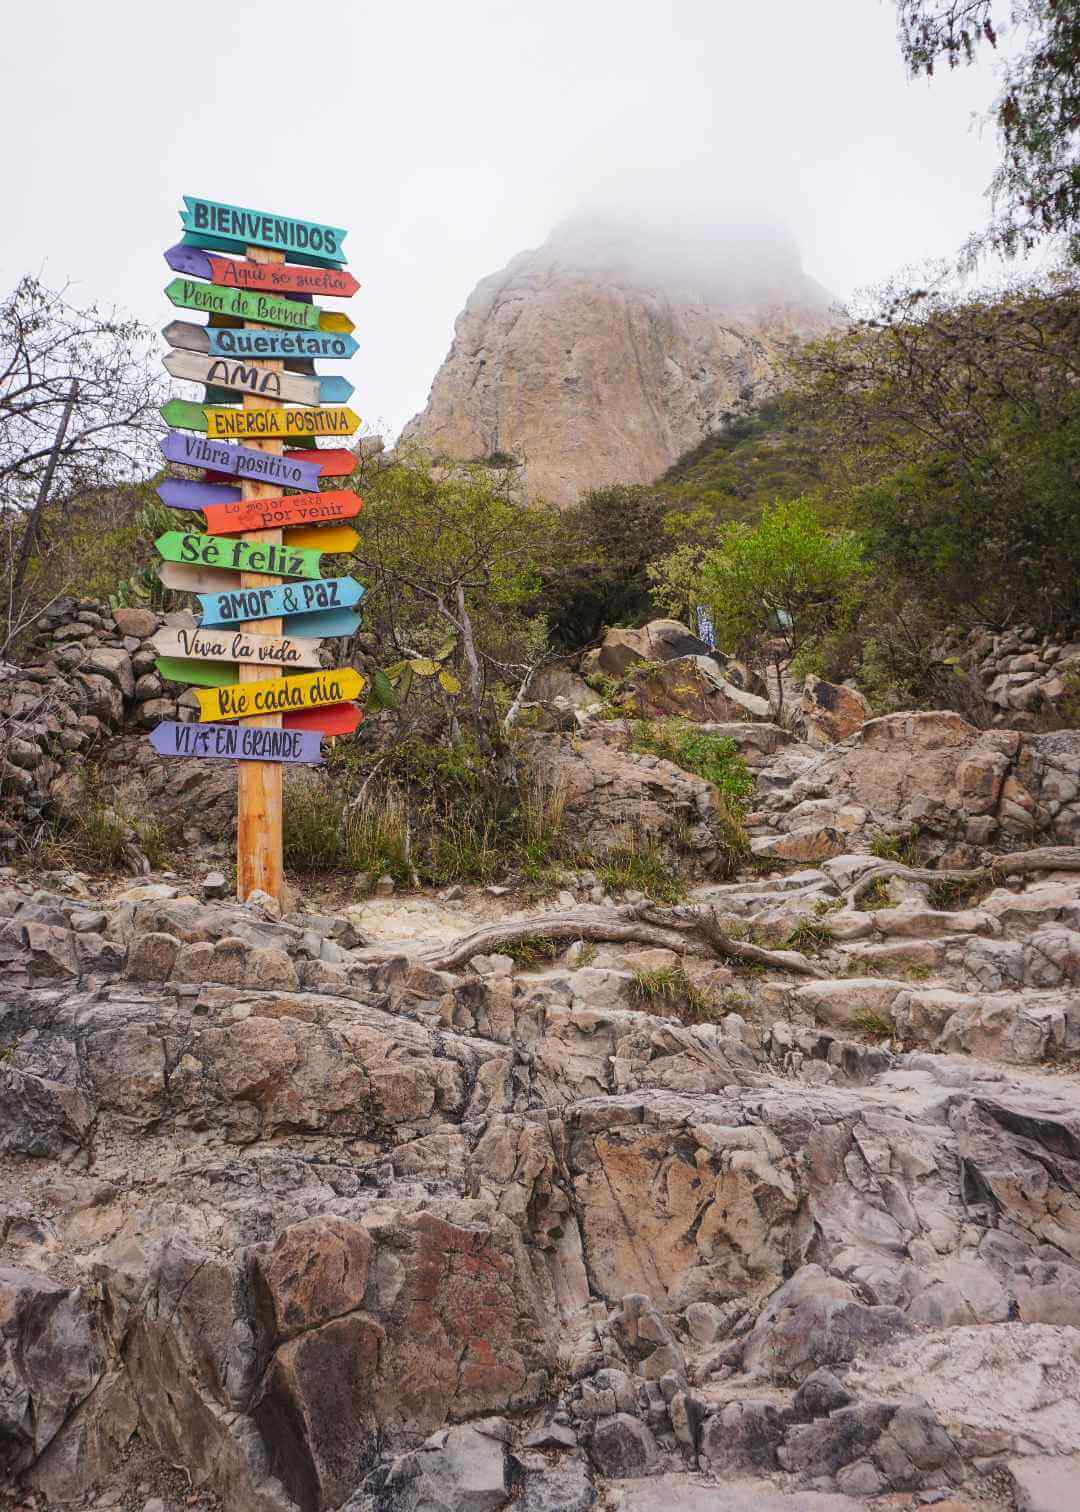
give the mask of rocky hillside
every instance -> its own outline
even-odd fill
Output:
[[[502,887],[293,907],[224,902],[225,877],[155,873],[134,882],[8,866],[0,885],[0,1507],[89,1506],[121,1512],[803,1512],[1072,1512],[1080,1458],[1080,732],[975,728],[943,710],[869,718],[856,693],[815,683],[804,694],[804,739],[779,726],[737,663],[703,655],[681,625],[611,635],[601,653],[647,709],[682,712],[735,741],[756,779],[751,863],[734,881],[694,881],[684,904],[663,908],[571,867],[550,902],[525,908]],[[31,816],[84,756],[84,735],[120,762],[147,703],[129,683],[148,625],[73,606],[10,694],[19,746],[5,784]],[[639,820],[650,834],[677,830],[706,864],[719,802],[711,785],[631,743],[632,730],[570,673],[547,694],[548,728],[530,732],[583,834]],[[204,822],[209,805],[177,763],[172,794]]]
[[[433,384],[427,408],[404,430],[402,440],[420,443],[434,455],[462,459],[511,456],[523,463],[527,489],[560,507],[576,502],[580,490],[616,482],[650,482],[735,414],[775,391],[777,351],[793,337],[817,333],[828,327],[830,296],[805,273],[788,235],[774,226],[728,227],[700,223],[690,225],[614,214],[581,216],[560,225],[540,248],[523,253],[475,287],[456,323],[453,345]]]

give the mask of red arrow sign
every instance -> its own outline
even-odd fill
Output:
[[[289,460],[303,462],[317,462],[323,477],[341,477],[350,475],[356,468],[359,460],[355,454],[345,448],[319,448],[313,447],[283,453]],[[222,483],[235,484],[236,479],[207,470],[204,474],[204,481],[211,483]]]
[[[343,490],[330,490],[323,492],[248,499],[239,502],[205,506],[206,530],[211,535],[229,534],[247,530],[263,530],[295,525],[315,525],[354,517],[361,509],[361,500],[354,492]]]
[[[320,707],[294,710],[283,714],[284,728],[302,730],[317,730],[327,736],[345,735],[354,732],[363,718],[361,709],[353,703],[340,703]]]

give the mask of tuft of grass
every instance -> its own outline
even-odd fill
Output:
[[[825,923],[805,917],[800,919],[787,937],[786,943],[788,947],[812,954],[821,951],[835,942],[834,931]]]
[[[870,853],[880,859],[893,861],[908,866],[917,867],[920,863],[918,843],[920,838],[916,828],[902,835],[892,835],[880,833],[871,840]]]
[[[869,1037],[878,1038],[891,1038],[893,1033],[893,1027],[890,1022],[872,1010],[866,1009],[858,1011],[854,1019],[854,1027]]]
[[[887,964],[881,961],[856,956],[848,959],[844,969],[845,975],[851,977],[878,977],[885,968],[890,978],[915,981],[925,981],[933,975],[931,968],[921,963],[905,963],[891,959]]]
[[[283,850],[285,866],[300,873],[344,870],[344,826],[345,800],[308,772],[296,772],[287,775],[283,803]]]
[[[653,901],[672,904],[682,901],[686,897],[687,887],[665,856],[661,848],[651,843],[644,844],[631,840],[618,845],[603,856],[593,860],[592,867],[601,885],[608,892],[635,890],[642,892]]]
[[[824,917],[833,912],[841,910],[844,906],[842,898],[830,899],[819,899],[814,903],[813,908],[814,914],[819,917]]]
[[[887,881],[880,878],[875,881],[859,901],[859,908],[865,911],[877,911],[895,907],[896,903],[889,894]]]
[[[508,956],[513,960],[517,969],[528,970],[543,962],[553,961],[565,947],[565,942],[558,942],[541,934],[500,945],[498,953]]]
[[[703,1023],[716,1021],[718,1006],[711,994],[694,984],[681,965],[647,970],[634,970],[634,993],[648,1009],[665,1008],[686,1023]]]
[[[147,811],[132,794],[110,784],[105,774],[96,763],[88,763],[81,772],[79,797],[60,820],[43,833],[39,855],[44,864],[53,866],[78,865],[94,871],[108,872],[128,867],[136,851],[144,854],[153,870],[163,869],[171,854],[171,838],[169,828],[158,816]]]
[[[929,883],[927,895],[930,906],[935,909],[945,911],[955,910],[967,906],[980,891],[983,886],[980,882],[955,878],[942,878]]]
[[[407,809],[403,796],[394,788],[387,787],[377,797],[363,793],[356,802],[346,808],[343,818],[343,858],[346,869],[356,874],[367,873],[374,881],[384,875],[390,875],[398,886],[415,885],[415,874],[410,857],[410,834]]]

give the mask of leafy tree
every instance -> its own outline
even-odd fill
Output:
[[[1007,8],[1002,0],[897,0],[901,51],[912,75],[932,75],[937,61],[944,60],[951,69],[973,60],[981,50],[996,48],[1009,20],[1024,37],[1023,46],[1002,64],[1003,86],[990,114],[998,129],[1003,157],[990,186],[996,214],[987,231],[968,243],[972,257],[985,246],[1009,255],[1029,250],[1047,235],[1063,235],[1073,261],[1080,255],[1080,0],[1012,0]]]
[[[484,466],[464,465],[436,474],[418,461],[404,460],[373,474],[357,524],[361,539],[351,566],[365,582],[365,631],[375,633],[391,673],[376,680],[375,697],[389,707],[404,704],[417,677],[439,698],[451,729],[456,732],[461,714],[483,745],[491,743],[498,690],[521,685],[546,653],[544,623],[528,613],[539,586],[538,564],[545,540],[550,537],[550,514],[515,501],[508,475]]]
[[[664,546],[664,504],[643,486],[616,485],[587,492],[581,502],[560,515],[546,554],[542,590],[536,604],[548,622],[552,644],[564,650],[576,650],[598,639],[607,626],[643,623],[655,609],[648,567]]]
[[[35,567],[53,546],[56,521],[66,521],[73,509],[146,473],[153,459],[162,386],[154,370],[150,328],[93,305],[81,309],[69,302],[65,290],[52,290],[28,275],[0,304],[0,517],[2,572],[0,583],[0,650],[19,635],[40,607],[40,592],[34,592]]]
[[[1049,628],[1080,625],[1080,368],[1080,284],[1061,276],[1046,288],[1017,288],[1002,295],[957,297],[927,290],[885,291],[862,320],[806,348],[795,359],[794,374],[820,428],[829,473],[824,491],[830,507],[863,533],[867,554],[883,582],[899,584],[931,614],[1004,623],[1020,614]]]
[[[685,546],[655,568],[661,596],[674,606],[704,609],[712,625],[717,644],[726,650],[752,653],[769,643],[776,665],[794,656],[808,640],[835,630],[854,613],[866,570],[859,543],[851,531],[827,531],[808,498],[796,498],[765,509],[757,526],[735,521],[721,528],[714,544],[699,557],[693,568]],[[693,591],[695,601],[688,605],[689,592]]]

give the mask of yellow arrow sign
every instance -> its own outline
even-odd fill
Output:
[[[364,678],[352,668],[345,668],[214,688],[194,690],[200,706],[200,718],[202,722],[243,718],[263,714],[280,713],[349,701],[357,697],[364,687]]]
[[[321,436],[339,436],[353,434],[360,426],[360,417],[347,407],[327,407],[314,409],[262,408],[245,410],[204,407],[207,426],[207,436],[212,439],[289,438]]]
[[[317,549],[325,555],[347,553],[351,552],[361,540],[357,531],[348,525],[317,526],[290,528],[284,532],[284,540],[288,545],[305,549]]]

